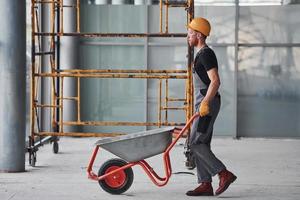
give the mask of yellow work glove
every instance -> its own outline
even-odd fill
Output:
[[[209,102],[207,101],[202,101],[200,105],[199,113],[201,117],[203,117],[209,114]]]

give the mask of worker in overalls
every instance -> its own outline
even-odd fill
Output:
[[[193,70],[194,90],[195,100],[194,98],[196,112],[200,112],[200,117],[196,118],[193,123],[189,140],[189,144],[191,152],[197,168],[197,173],[199,186],[195,189],[187,192],[186,195],[191,196],[213,196],[214,194],[211,182],[212,182],[212,176],[219,175],[220,183],[219,181],[219,186],[214,195],[218,195],[224,192],[237,178],[232,172],[228,171],[223,163],[215,156],[210,147],[213,131],[213,126],[220,109],[221,99],[220,95],[218,91],[220,84],[220,80],[218,72],[218,65],[216,56],[213,50],[207,46],[206,41],[207,36],[209,36],[211,27],[209,22],[203,18],[194,18],[188,26],[188,33],[187,37],[189,45],[196,48],[198,51],[195,57]]]

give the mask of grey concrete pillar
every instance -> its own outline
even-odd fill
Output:
[[[78,63],[78,38],[69,36],[62,36],[60,42],[60,69],[70,69],[79,68]],[[76,32],[76,9],[68,9],[64,9],[63,23],[64,31],[65,33]],[[64,104],[63,119],[65,121],[72,121],[76,120],[77,114],[76,116],[77,106],[76,101],[70,100],[64,100]],[[73,78],[64,78],[64,97],[73,97],[77,95],[77,81]],[[76,127],[72,127],[64,126],[64,132],[77,131]],[[76,4],[76,0],[64,0],[64,5],[72,5]]]
[[[0,35],[0,84],[1,86],[0,95],[0,172],[21,172],[25,170],[25,124],[26,74],[26,17],[25,13],[26,9],[25,1],[15,0],[7,0],[5,1],[0,1],[0,10],[1,16],[5,18],[0,21],[1,30]]]

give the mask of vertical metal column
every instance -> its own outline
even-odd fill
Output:
[[[238,59],[239,43],[239,39],[238,35],[239,31],[239,0],[235,0],[235,8],[236,6],[235,13],[235,46],[234,72],[234,98],[234,123],[235,127],[233,135],[233,138],[238,138],[238,131],[237,114],[238,116],[237,107],[238,102],[237,100],[238,96],[237,95],[237,85],[238,67]]]
[[[25,118],[26,86],[26,13],[26,2],[17,0],[8,0],[6,1],[0,1],[0,12],[3,17],[4,15],[5,20],[0,20],[1,33],[0,34],[0,84],[2,87],[0,91],[0,118],[1,122],[0,129],[0,172],[20,172],[25,171]]]
[[[149,112],[150,108],[148,100],[149,94],[148,86],[150,85],[149,83],[149,79],[146,79],[145,82],[145,103],[146,101],[145,110],[145,121],[150,121],[149,118]],[[144,59],[145,69],[148,70],[149,70],[149,50],[150,52],[149,45],[149,41],[148,37],[145,37],[144,42]],[[149,25],[150,27],[149,20],[149,6],[147,5],[145,5],[145,15],[144,28],[146,33],[150,32],[149,31]],[[148,128],[149,127],[145,126],[145,130],[148,130]]]
[[[61,36],[60,39],[60,66],[57,67],[60,69],[71,69],[78,68],[78,38],[73,36]],[[76,33],[76,10],[72,8],[65,7],[63,13],[63,28],[64,32],[69,33]],[[64,106],[64,110],[63,117],[64,121],[74,121],[77,119],[76,112],[77,106],[77,102],[70,100],[63,100]],[[64,85],[63,91],[64,97],[74,97],[78,94],[76,89],[77,83],[75,78],[65,78],[63,83],[59,83]],[[76,0],[64,0],[63,2],[65,6],[76,5]],[[66,126],[64,131],[71,132],[76,132],[76,127],[74,126],[70,127]]]
[[[40,11],[39,9],[40,19],[40,26],[41,32],[51,32],[51,25],[52,25],[50,21],[51,17],[50,18],[51,10],[51,5],[47,3],[48,4],[41,4],[39,5]],[[51,86],[51,82],[50,78],[39,78],[41,86],[37,92],[40,96],[39,95],[38,99],[41,99],[41,104],[46,104],[50,105],[51,99],[50,90]],[[39,131],[52,131],[50,121],[51,120],[50,109],[48,108],[41,108],[40,110],[39,108],[41,118],[40,125],[41,130]],[[41,72],[46,73],[47,73],[51,72],[50,68],[50,55],[42,55],[41,58]],[[41,43],[41,50],[42,52],[46,52],[50,51],[50,37],[48,36],[46,37],[40,37]]]
[[[186,113],[186,121],[192,117],[194,108],[193,101],[193,92],[192,73],[192,67],[194,59],[194,48],[193,48],[188,45],[188,56],[187,54],[188,60],[187,71],[188,75],[186,91],[187,106],[189,106],[189,107]],[[188,8],[189,6],[188,12],[187,23],[190,23],[194,17],[194,0],[188,0]]]

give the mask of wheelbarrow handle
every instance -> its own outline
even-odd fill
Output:
[[[186,124],[177,136],[172,142],[167,149],[166,148],[165,154],[168,154],[170,151],[181,137],[186,130],[191,126],[193,121],[194,121],[194,119],[200,116],[200,113],[198,112],[196,112],[188,121]]]

